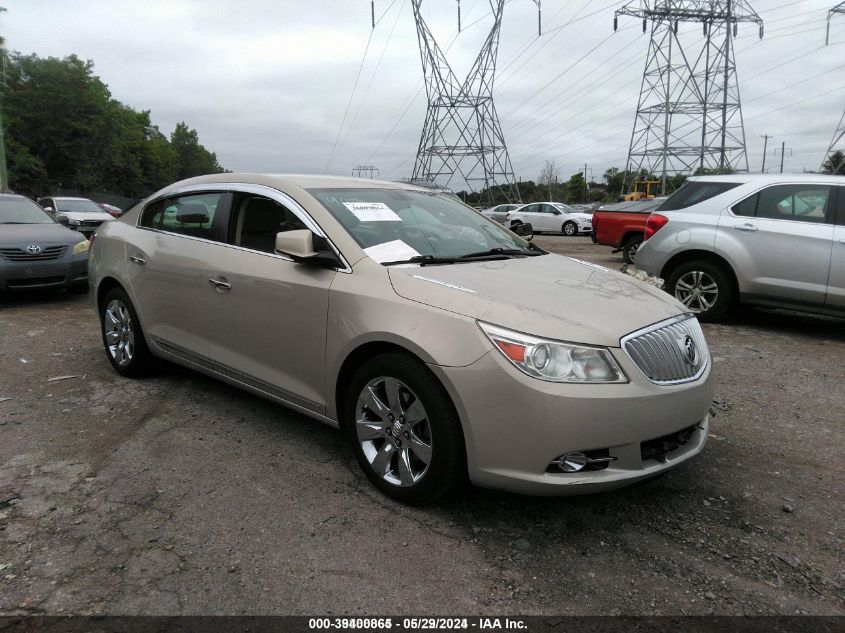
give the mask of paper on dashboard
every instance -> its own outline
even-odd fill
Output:
[[[421,254],[401,240],[396,240],[380,244],[364,249],[364,252],[371,258],[379,263],[398,261],[403,261],[420,255]]]

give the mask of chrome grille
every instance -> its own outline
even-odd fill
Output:
[[[691,315],[681,315],[632,333],[622,339],[622,346],[626,353],[651,382],[662,385],[683,383],[697,379],[704,371],[709,360],[709,354],[707,344],[697,319]]]
[[[58,259],[63,256],[67,246],[62,245],[60,246],[50,246],[42,248],[38,253],[32,254],[28,252],[23,248],[0,248],[0,255],[7,260],[19,262],[45,261]]]

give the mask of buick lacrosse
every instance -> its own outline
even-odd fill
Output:
[[[454,490],[463,482],[532,494],[573,494],[614,488],[658,474],[700,452],[706,440],[712,396],[708,348],[698,322],[680,302],[652,286],[599,266],[546,252],[448,195],[406,184],[321,176],[222,174],[184,180],[154,194],[116,220],[100,225],[89,259],[89,272],[107,358],[119,374],[136,377],[151,371],[157,358],[176,362],[282,404],[342,430],[368,479],[385,494],[407,503],[426,503]]]

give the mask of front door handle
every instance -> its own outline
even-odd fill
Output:
[[[145,259],[139,256],[133,256],[135,255],[129,257],[129,260],[139,265],[144,265],[148,262]]]
[[[218,289],[227,290],[231,289],[231,284],[227,282],[212,278],[207,281]]]
[[[757,226],[749,223],[745,223],[747,224],[734,225],[734,229],[747,232],[753,232],[758,230]]]

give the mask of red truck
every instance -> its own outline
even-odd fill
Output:
[[[624,202],[604,206],[593,212],[592,219],[593,232],[592,237],[594,243],[614,247],[614,253],[622,251],[625,262],[633,265],[636,252],[642,242],[647,221],[650,213],[658,208],[666,198],[662,197],[631,202]]]

